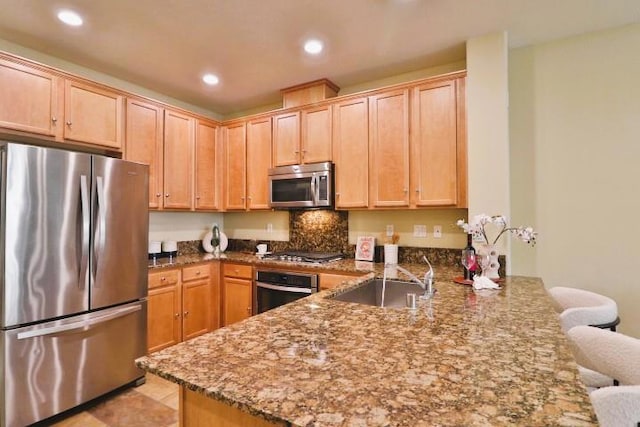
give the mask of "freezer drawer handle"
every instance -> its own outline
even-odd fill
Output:
[[[69,324],[56,326],[30,331],[19,333],[17,335],[17,340],[25,339],[62,333],[77,330],[87,330],[94,326],[141,310],[141,305],[136,305],[123,308],[113,311],[108,314],[78,322],[74,322]]]
[[[82,250],[78,283],[78,288],[83,289],[87,282],[89,239],[90,215],[89,200],[87,175],[80,175],[80,182],[81,207],[82,217]]]

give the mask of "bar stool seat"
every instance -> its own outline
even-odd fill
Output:
[[[559,315],[562,329],[566,332],[575,326],[583,325],[588,326],[593,326],[604,329],[608,329],[615,331],[620,321],[616,302],[610,298],[596,293],[581,289],[559,286],[548,289],[548,293],[551,295],[554,308]]]
[[[640,340],[626,335],[588,326],[577,326],[568,331],[567,336],[577,362],[586,368],[619,380],[621,386],[611,386],[599,388],[589,394],[600,425],[604,427],[633,426],[640,422],[640,363]]]

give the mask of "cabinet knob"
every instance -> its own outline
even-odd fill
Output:
[[[403,188],[403,191],[405,194],[408,193],[408,189],[407,188]]]
[[[189,312],[187,311],[185,311],[184,314],[185,318],[187,316]]]
[[[250,314],[251,314],[251,307],[247,307],[247,313]]]
[[[340,195],[339,191],[338,193],[337,191],[335,194],[336,197],[339,197]]]
[[[156,197],[160,197],[163,195],[160,193],[156,193]]]
[[[166,276],[165,278],[164,276],[159,279],[162,281],[166,281]]]
[[[170,195],[171,194],[167,193],[166,192],[165,197],[169,198],[167,197],[170,197]]]
[[[175,315],[175,318],[179,318],[180,317],[180,313],[175,313],[174,317]]]
[[[199,200],[200,198],[200,196],[196,196],[196,200]]]
[[[52,122],[56,123],[57,122],[57,118],[55,117],[56,116],[52,117]]]
[[[420,193],[420,189],[418,188],[417,187],[415,191],[417,192],[415,193]]]
[[[200,275],[201,273],[202,272],[198,270],[197,272],[196,270],[196,275]]]
[[[69,127],[70,125],[71,127],[72,123],[71,121],[67,121],[66,123]]]

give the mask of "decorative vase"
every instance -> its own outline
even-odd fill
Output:
[[[500,278],[498,270],[500,266],[498,257],[499,255],[495,245],[491,244],[481,244],[479,252],[482,258],[481,259],[482,275],[491,279],[498,279]]]

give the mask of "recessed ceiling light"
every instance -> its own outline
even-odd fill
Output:
[[[83,24],[83,20],[81,16],[75,12],[70,10],[60,10],[57,15],[58,19],[64,23],[71,26],[80,26]]]
[[[315,55],[320,53],[323,49],[323,43],[320,41],[315,39],[311,39],[311,40],[306,41],[304,45],[304,49],[307,53]]]
[[[202,78],[203,82],[209,85],[216,85],[219,83],[219,79],[216,75],[212,74],[205,74]]]

